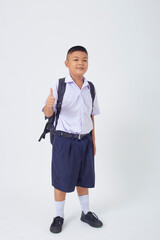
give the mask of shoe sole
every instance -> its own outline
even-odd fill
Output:
[[[85,220],[82,218],[80,218],[81,221],[88,224],[93,227],[96,228],[101,228],[103,226],[103,222],[102,225],[98,226],[96,226],[92,225],[89,221]]]
[[[50,232],[51,232],[56,234],[61,232],[63,230],[57,231],[52,231],[50,228]]]

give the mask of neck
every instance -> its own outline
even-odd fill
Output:
[[[77,76],[70,74],[72,78],[75,82],[80,82],[78,83],[83,82],[83,75],[75,75]]]

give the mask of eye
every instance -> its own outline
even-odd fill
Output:
[[[73,61],[78,61],[78,59],[73,59]]]
[[[84,62],[87,62],[87,60],[84,60]]]

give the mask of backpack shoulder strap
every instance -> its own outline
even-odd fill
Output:
[[[93,109],[93,104],[95,97],[95,88],[93,83],[89,81],[88,82],[90,87],[90,91],[92,99],[92,107]]]
[[[59,80],[58,91],[58,95],[56,109],[58,107],[59,109],[59,103],[63,104],[62,103],[64,94],[66,86],[65,79],[66,78],[60,78]]]
[[[61,109],[63,98],[65,91],[66,87],[65,78],[61,78],[62,79],[59,79],[58,91],[58,95],[56,107],[57,112],[56,110],[56,116],[55,114],[56,119],[54,127],[54,131],[55,130],[57,125],[59,116]]]

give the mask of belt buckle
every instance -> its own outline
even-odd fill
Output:
[[[80,141],[81,137],[81,134],[79,134],[78,138]]]

